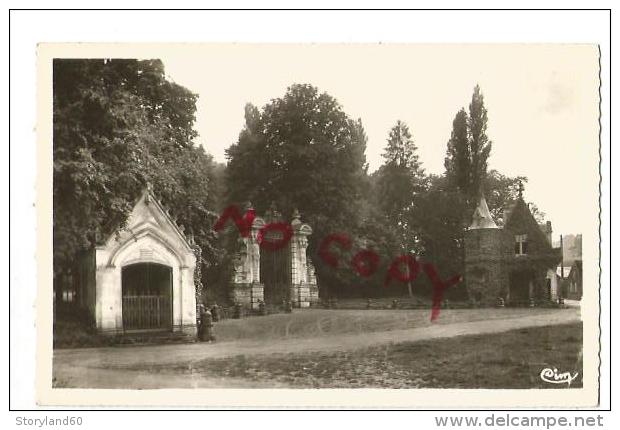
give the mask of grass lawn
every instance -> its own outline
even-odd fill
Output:
[[[191,370],[186,364],[162,369],[151,368],[151,371],[191,372],[206,377],[222,377],[248,381],[253,386],[289,385],[297,388],[566,388],[566,384],[554,385],[542,381],[539,376],[542,369],[548,367],[556,367],[559,372],[579,372],[579,376],[572,383],[571,388],[581,387],[582,363],[581,359],[582,337],[582,323],[567,324],[515,330],[498,334],[464,336],[411,343],[403,343],[348,351],[324,353],[310,352],[301,354],[241,355],[223,359],[208,359],[191,363]]]
[[[296,310],[291,314],[277,314],[259,317],[251,317],[238,320],[230,319],[216,323],[214,329],[218,341],[249,340],[262,339],[266,341],[276,339],[305,338],[367,333],[426,327],[430,326],[430,309],[368,310],[345,310],[312,309],[308,310]],[[438,320],[433,324],[452,324],[456,323],[511,318],[519,318],[525,316],[549,314],[549,309],[539,308],[481,308],[477,309],[443,309]]]
[[[300,310],[296,309],[293,313],[286,313],[247,317],[240,319],[226,319],[215,323],[214,330],[218,342],[252,340],[260,339],[265,341],[283,339],[308,338],[379,332],[426,327],[430,326],[430,309],[370,309],[310,309]],[[99,334],[85,323],[86,317],[80,314],[76,315],[68,314],[57,320],[54,326],[54,348],[104,347],[125,344],[188,342],[194,339],[181,336],[159,336],[147,335],[141,337],[109,336]],[[527,316],[549,314],[550,310],[543,308],[479,308],[477,309],[442,309],[439,318],[434,324],[448,324],[499,319],[516,318]]]

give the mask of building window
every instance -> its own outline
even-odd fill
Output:
[[[63,290],[62,295],[62,301],[68,303],[72,303],[75,301],[76,297],[76,295],[74,291],[70,290]]]
[[[515,238],[515,254],[518,255],[526,255],[528,251],[528,244],[527,237],[526,233],[521,235],[516,235]]]

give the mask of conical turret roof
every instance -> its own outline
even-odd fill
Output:
[[[481,195],[480,201],[477,207],[474,212],[472,219],[472,223],[468,229],[497,229],[498,227],[494,221],[491,215],[486,202],[484,195]]]

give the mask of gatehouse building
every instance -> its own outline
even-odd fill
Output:
[[[549,221],[544,224],[538,224],[523,198],[521,185],[516,202],[504,212],[503,226],[499,227],[493,219],[483,194],[473,215],[471,224],[465,234],[465,280],[470,300],[482,305],[494,305],[500,302],[510,305],[523,305],[557,300],[560,293],[555,269],[561,260],[561,249],[552,247],[552,227]]]

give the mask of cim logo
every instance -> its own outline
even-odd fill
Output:
[[[540,376],[541,380],[553,384],[567,384],[569,388],[571,384],[577,377],[579,372],[572,374],[568,372],[559,373],[557,368],[554,367],[553,369],[549,368],[545,368],[541,371]]]

